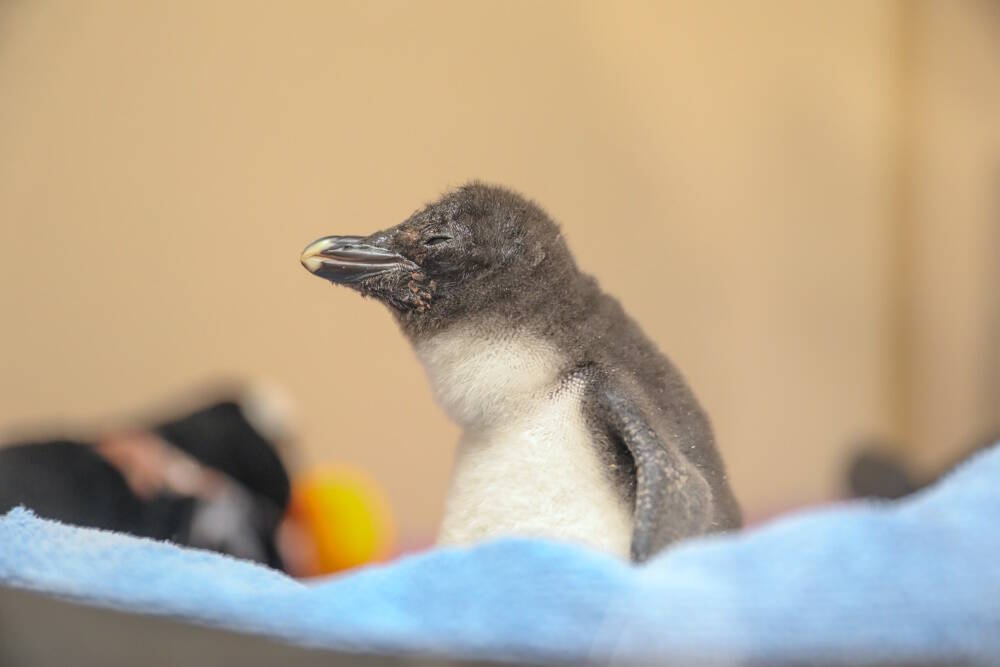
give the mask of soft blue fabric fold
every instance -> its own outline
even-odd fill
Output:
[[[20,508],[0,518],[0,583],[94,604],[143,613],[162,614],[311,645],[380,652],[422,652],[469,657],[515,658],[577,662],[587,659],[650,662],[694,659],[778,664],[811,660],[847,664],[923,662],[997,664],[1000,654],[1000,447],[975,457],[932,488],[897,503],[856,503],[798,513],[740,534],[704,538],[680,544],[640,568],[572,545],[532,540],[503,540],[468,549],[439,549],[347,575],[304,584],[257,565],[206,552],[43,520]]]

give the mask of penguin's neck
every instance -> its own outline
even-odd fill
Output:
[[[417,344],[415,349],[427,373],[432,390],[440,405],[456,423],[466,429],[482,428],[504,420],[530,402],[538,400],[558,388],[567,367],[567,362],[553,345],[540,337],[524,331],[511,330],[481,322],[467,325],[456,325]]]
[[[571,374],[572,364],[547,340],[523,331],[506,331],[495,325],[453,327],[415,346],[439,403],[463,429],[439,541],[448,544],[465,544],[503,536],[534,536],[576,541],[619,555],[627,555],[631,533],[631,515],[613,484],[599,446],[583,415],[584,380]]]

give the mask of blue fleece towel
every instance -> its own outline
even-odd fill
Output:
[[[21,509],[0,518],[0,582],[119,609],[176,616],[217,626],[270,635],[305,644],[384,652],[425,651],[455,656],[577,661],[585,659],[635,661],[707,659],[775,664],[802,660],[847,663],[900,663],[923,662],[995,664],[1000,656],[1000,448],[994,446],[927,491],[895,504],[858,503],[796,514],[742,534],[689,540],[639,568],[569,544],[507,539],[468,549],[442,549],[315,583],[303,584],[260,566],[201,551],[41,520]]]

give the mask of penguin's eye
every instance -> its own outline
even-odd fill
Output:
[[[435,235],[428,238],[424,241],[424,246],[433,246],[441,244],[451,240],[452,237],[445,235]]]

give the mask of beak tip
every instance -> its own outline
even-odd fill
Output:
[[[322,268],[323,264],[321,256],[323,252],[331,247],[336,240],[336,237],[323,237],[309,244],[301,253],[300,261],[305,268],[311,273],[315,274]]]
[[[308,253],[303,253],[300,259],[301,263],[305,269],[314,274],[317,273],[322,266],[322,262],[318,255]]]

